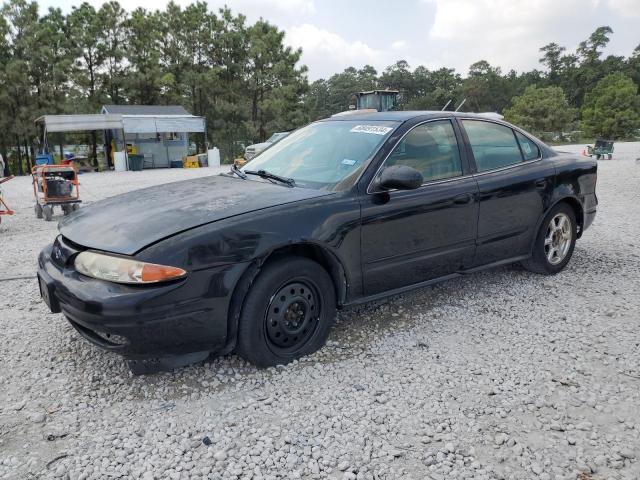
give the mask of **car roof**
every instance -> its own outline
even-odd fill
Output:
[[[438,111],[393,111],[379,112],[368,110],[359,111],[353,110],[333,116],[325,120],[337,120],[341,121],[345,120],[355,120],[359,121],[364,120],[393,121],[404,122],[418,117],[423,118],[461,117],[474,117],[486,119],[488,115],[464,112]]]

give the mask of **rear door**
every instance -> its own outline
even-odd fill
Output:
[[[478,210],[478,198],[476,181],[469,173],[465,154],[456,135],[457,125],[448,119],[425,122],[413,127],[396,145],[377,173],[392,165],[407,165],[419,170],[424,178],[424,184],[419,189],[404,191],[376,191],[374,187],[377,174],[362,200],[362,221],[361,238],[362,264],[365,294],[370,295],[407,286],[447,275],[469,265],[474,256]]]
[[[479,202],[478,235],[476,254],[474,266],[480,266],[516,257],[528,255],[536,230],[538,222],[546,208],[553,190],[555,178],[555,169],[552,162],[541,158],[541,151],[533,140],[504,124],[475,118],[460,120],[467,142],[469,153],[475,164],[475,178],[478,184],[480,197]]]

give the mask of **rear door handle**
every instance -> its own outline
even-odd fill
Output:
[[[545,179],[541,179],[543,180],[537,180],[535,183],[536,188],[541,189],[545,189],[547,185],[547,180]]]
[[[473,200],[473,196],[472,195],[467,193],[468,194],[462,194],[454,197],[453,199],[453,203],[457,205],[464,205],[469,204]]]

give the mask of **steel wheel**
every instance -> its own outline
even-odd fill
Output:
[[[265,316],[266,336],[269,343],[269,347],[277,353],[294,352],[306,344],[317,328],[321,310],[320,297],[316,286],[307,280],[298,280],[288,283],[280,288],[271,299]]]
[[[549,223],[546,233],[544,243],[545,254],[548,262],[553,265],[561,263],[565,258],[570,249],[572,242],[572,226],[570,218],[564,213],[560,212],[553,217]]]

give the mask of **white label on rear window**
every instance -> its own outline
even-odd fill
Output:
[[[379,126],[373,125],[357,125],[350,130],[351,132],[372,134],[379,135],[385,135],[393,129],[392,127]]]

